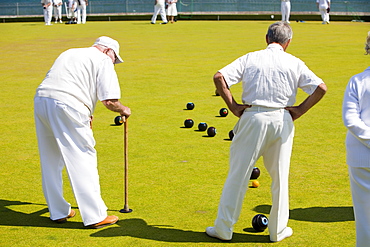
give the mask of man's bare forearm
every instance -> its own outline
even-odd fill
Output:
[[[102,101],[106,108],[114,112],[118,112],[121,116],[125,116],[128,117],[131,115],[131,111],[129,107],[124,106],[119,100],[115,99],[109,99],[111,100],[106,100]]]

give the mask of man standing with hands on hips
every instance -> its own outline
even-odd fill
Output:
[[[288,183],[290,162],[294,133],[294,122],[318,102],[319,102],[326,92],[326,84],[318,77],[299,59],[285,52],[292,39],[292,30],[288,23],[280,21],[270,25],[266,36],[267,48],[263,50],[248,53],[220,70],[214,76],[214,82],[219,93],[232,113],[240,118],[234,128],[234,135],[230,150],[230,165],[227,179],[224,186],[219,204],[217,217],[214,223],[214,227],[207,227],[206,232],[209,236],[224,240],[232,240],[233,228],[239,217],[245,195],[253,168],[257,160],[262,156],[264,164],[272,179],[271,191],[272,195],[272,205],[270,213],[268,227],[271,242],[277,242],[291,236],[293,232],[291,228],[287,226],[289,217],[289,202]],[[229,87],[242,81],[243,89],[242,98],[243,104],[238,104],[234,99]],[[309,95],[302,103],[294,107],[298,87]]]
[[[92,116],[98,99],[110,110],[118,113],[123,117],[128,118],[131,114],[131,110],[120,103],[120,85],[113,65],[124,62],[119,54],[119,45],[117,41],[103,35],[97,39],[92,47],[70,49],[62,53],[56,60],[43,81],[37,89],[34,101],[34,111],[42,174],[42,183],[44,195],[50,212],[50,219],[58,223],[64,222],[76,214],[69,203],[63,198],[63,190],[62,171],[65,166],[85,227],[100,228],[118,222],[118,216],[108,216],[106,206],[101,196],[97,163],[97,157],[92,129]]]

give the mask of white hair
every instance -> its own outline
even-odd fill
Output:
[[[268,40],[269,43],[273,43],[275,42],[281,44],[286,44],[291,38],[292,40],[293,32],[291,27],[287,22],[281,21],[273,23],[269,26],[267,34]]]

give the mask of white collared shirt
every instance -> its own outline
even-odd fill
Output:
[[[229,87],[242,81],[243,87],[242,100],[244,104],[257,105],[261,106],[281,108],[294,105],[298,88],[300,88],[305,92],[310,95],[314,92],[318,85],[325,83],[318,77],[306,66],[304,62],[292,55],[284,51],[281,45],[274,43],[269,45],[266,49],[249,53],[239,58],[219,71],[225,79]]]
[[[343,103],[343,121],[345,126],[348,130],[346,139],[347,157],[347,165],[355,167],[370,167],[370,66],[365,71],[352,77],[348,83],[345,91]]]
[[[41,97],[47,97],[59,100],[74,108],[80,102],[90,110],[90,114],[93,114],[97,101],[101,101],[109,99],[120,99],[121,96],[119,82],[111,58],[94,47],[76,48],[70,49],[64,52],[58,57],[42,82],[37,89],[36,96]]]

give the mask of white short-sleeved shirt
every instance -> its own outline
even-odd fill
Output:
[[[37,89],[36,96],[43,97],[47,97],[59,100],[77,109],[78,104],[83,104],[89,109],[91,114],[94,112],[95,106],[98,100],[102,101],[109,99],[120,99],[120,88],[117,76],[111,58],[94,47],[87,48],[78,48],[70,49],[62,53],[56,60],[43,81]]]
[[[239,58],[219,71],[225,79],[229,87],[242,81],[243,87],[242,100],[244,104],[255,105],[269,107],[281,108],[294,105],[298,88],[300,88],[308,94],[311,95],[315,90],[323,81],[318,77],[306,66],[304,62],[290,54],[285,52],[279,44],[274,43],[269,45],[266,49],[249,53]]]
[[[346,140],[347,158],[347,165],[354,167],[370,167],[370,66],[365,71],[352,77],[348,83],[345,91],[343,103],[343,119],[345,127],[348,129]]]

